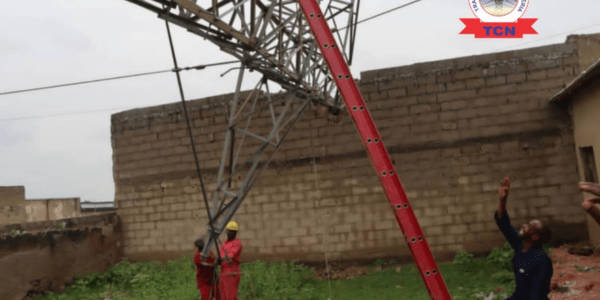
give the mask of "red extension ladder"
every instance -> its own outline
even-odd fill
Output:
[[[429,294],[433,300],[452,299],[447,287],[414,213],[393,166],[391,160],[362,96],[338,47],[316,0],[297,0],[325,59],[338,88],[375,168],[389,202],[394,208],[396,219],[405,237]]]

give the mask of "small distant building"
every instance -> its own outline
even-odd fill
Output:
[[[26,222],[27,218],[24,205],[25,201],[25,190],[23,186],[5,186],[0,188],[0,225],[19,223]]]
[[[83,216],[102,214],[108,212],[115,211],[113,202],[92,202],[88,201],[81,203],[80,198],[58,198],[36,199],[25,199],[25,186],[0,186],[0,225],[34,222],[72,218]]]
[[[580,181],[590,182],[594,182],[598,183],[598,172],[600,160],[596,157],[600,150],[600,60],[598,60],[576,78],[561,91],[551,98],[550,102],[569,112],[572,122]],[[590,240],[596,247],[600,247],[600,226],[589,216],[587,216],[587,222]],[[584,199],[589,199],[593,195],[583,195]]]

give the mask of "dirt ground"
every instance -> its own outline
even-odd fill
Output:
[[[551,300],[573,299],[584,300],[600,299],[600,256],[598,253],[586,256],[570,254],[568,250],[572,246],[565,245],[558,248],[553,248],[552,257],[554,272],[552,282],[552,290],[550,296]],[[583,247],[586,245],[578,245],[575,247]]]

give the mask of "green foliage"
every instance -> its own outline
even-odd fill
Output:
[[[426,290],[417,268],[412,264],[401,268],[400,273],[393,269],[386,269],[353,279],[333,281],[331,283],[332,299],[359,300],[359,299],[380,300],[398,299],[427,300],[431,299]],[[439,263],[440,270],[449,288],[453,299],[461,300],[481,299],[474,295],[481,293],[488,295],[499,287],[505,289],[497,294],[496,300],[501,299],[501,294],[510,295],[514,290],[514,282],[502,282],[501,275],[492,276],[503,271],[500,267],[489,264],[483,259],[473,259],[468,263],[463,264],[445,263]],[[329,283],[325,281],[319,281],[316,287],[321,300],[329,298]]]
[[[378,267],[381,266],[385,265],[386,263],[381,259],[377,259],[374,264],[374,266]]]
[[[491,275],[490,278],[495,281],[501,283],[509,283],[514,282],[514,276],[513,272],[505,269],[501,269]]]
[[[100,297],[107,297],[113,300],[126,299],[197,299],[198,293],[195,282],[195,276],[191,256],[184,256],[178,260],[170,261],[164,266],[157,262],[137,263],[131,263],[125,260],[110,268],[102,274],[97,272],[82,276],[76,276],[74,284],[68,288],[66,294],[49,294],[39,299],[50,300],[75,299],[82,300],[91,299],[96,300]]]
[[[507,242],[502,248],[494,248],[484,259],[475,259],[473,255],[465,251],[459,251],[455,256],[453,263],[456,267],[452,272],[460,272],[460,274],[450,275],[445,274],[449,285],[455,280],[460,283],[452,292],[454,299],[475,299],[476,294],[488,295],[498,287],[506,287],[511,286],[514,290],[514,276],[511,263],[514,251]],[[502,293],[510,296],[510,288]]]
[[[468,264],[472,262],[474,258],[474,255],[467,252],[463,250],[464,251],[459,251],[455,256],[453,263],[453,264],[458,265],[464,265]]]
[[[241,265],[242,278],[240,283],[239,300],[306,300],[326,299],[330,297],[329,284],[333,299],[357,299],[383,300],[400,298],[407,299],[430,299],[417,269],[414,265],[403,266],[399,273],[394,269],[387,269],[349,280],[323,281],[314,278],[312,270],[296,263],[269,263],[258,261]],[[139,263],[132,263],[126,260],[110,268],[105,273],[95,273],[77,277],[74,284],[63,294],[53,293],[36,299],[41,300],[96,300],[100,299],[123,300],[161,300],[165,299],[180,300],[196,300],[200,297],[195,282],[195,269],[191,256],[184,256],[163,266],[157,262]],[[486,258],[476,260],[472,254],[462,251],[455,256],[453,263],[445,263],[438,265],[454,299],[477,299],[476,294],[488,295],[499,287],[505,288],[500,294],[510,295],[514,289],[514,279],[510,266],[513,250],[507,245],[501,248],[494,249]],[[374,265],[381,266],[386,265],[382,260],[377,260]],[[501,299],[499,294],[495,299]]]
[[[511,261],[514,254],[514,250],[510,246],[509,242],[505,242],[504,246],[501,248],[494,248],[488,255],[485,260],[489,263],[493,265],[499,265],[502,269],[507,270],[512,272],[512,266]]]
[[[169,261],[166,265],[162,265],[157,262],[133,263],[125,260],[110,268],[102,274],[97,272],[82,276],[76,276],[74,284],[67,288],[67,292],[62,294],[52,293],[37,299],[44,300],[96,300],[100,298],[108,298],[112,300],[120,300],[124,299],[135,300],[147,300],[178,299],[187,300],[198,299],[199,295],[195,281],[195,269],[191,256],[184,256],[177,260]],[[291,300],[318,299],[314,287],[316,281],[312,275],[312,270],[295,263],[267,263],[259,261],[241,265],[242,274],[239,293],[240,299],[275,300]]]
[[[512,272],[512,266],[511,261],[514,255],[514,250],[509,246],[511,245],[506,241],[502,248],[494,248],[488,255],[485,260],[490,264],[499,265],[504,269]],[[553,250],[548,246],[544,245],[543,248],[550,257]]]
[[[314,288],[316,281],[313,277],[313,271],[310,269],[294,262],[290,263],[268,263],[261,261],[254,262],[241,265],[242,279],[240,282],[239,295],[239,299],[286,300],[317,299],[317,295]]]

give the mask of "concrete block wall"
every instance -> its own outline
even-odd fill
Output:
[[[23,206],[25,199],[25,190],[23,186],[0,186],[0,225],[10,224],[17,223],[26,222],[27,218],[27,214]]]
[[[35,222],[49,220],[54,220],[70,218],[75,218],[81,216],[80,207],[80,198],[62,198],[60,199],[28,199],[24,204],[27,217],[27,222]]]
[[[26,211],[23,206],[16,205],[12,206],[6,206],[0,207],[0,225],[12,224],[26,222],[28,216]]]
[[[508,210],[516,223],[536,217],[552,225],[556,241],[587,239],[584,215],[581,211],[573,136],[568,115],[549,106],[547,100],[580,72],[581,44],[569,43],[522,50],[425,63],[362,73],[360,87],[431,247],[438,258],[451,258],[456,251],[486,252],[504,242],[492,218],[497,205],[497,188],[501,177],[511,175],[514,181]],[[313,107],[305,115],[235,216],[241,227],[240,236],[244,243],[243,259],[299,259],[311,261],[322,261],[326,251],[331,259],[357,259],[410,255],[354,126],[345,112],[337,116],[328,116],[321,108]],[[193,252],[193,240],[207,231],[205,213],[180,104],[175,103],[114,114],[112,118],[112,138],[117,212],[123,221],[125,254],[132,260],[169,259]],[[189,109],[209,191],[214,188],[214,179],[225,131],[225,114],[231,94],[188,102]]]
[[[147,256],[151,259],[170,259],[185,251],[192,249],[194,239],[205,233],[207,221],[198,180],[196,174],[193,155],[184,116],[179,103],[131,111],[113,115],[112,122],[112,140],[113,146],[114,176],[116,184],[115,207],[123,223],[125,253],[131,260],[144,260]],[[199,150],[199,154],[208,182],[213,182],[224,137],[226,105],[231,94],[188,103],[188,111],[192,120],[195,141]],[[208,184],[209,191],[214,188],[214,184]]]
[[[29,222],[36,222],[50,220],[54,220],[79,217],[81,215],[80,208],[80,198],[60,198],[38,199],[25,199],[25,188],[22,186],[15,186],[13,187],[0,187],[0,225],[11,224],[15,224]]]
[[[509,175],[514,179],[508,208],[515,226],[535,217],[551,225],[556,241],[585,239],[587,231],[577,189],[578,178],[572,130],[568,114],[549,106],[548,99],[560,90],[580,72],[580,47],[574,44],[561,44],[529,49],[447,60],[363,73],[361,88],[375,120],[396,164],[397,170],[434,252],[451,254],[457,251],[485,252],[503,242],[491,215],[497,208],[497,189],[501,177]]]
[[[47,291],[63,292],[66,285],[72,284],[75,275],[84,275],[94,272],[103,272],[122,259],[122,248],[120,242],[121,236],[119,220],[115,213],[96,216],[49,221],[0,226],[0,293],[0,299],[13,300],[27,299],[38,296]],[[14,229],[26,232],[19,235],[11,234]],[[66,227],[62,229],[56,228],[66,223]]]
[[[23,186],[0,186],[0,207],[6,206],[10,206],[19,205],[25,200],[25,190]]]

